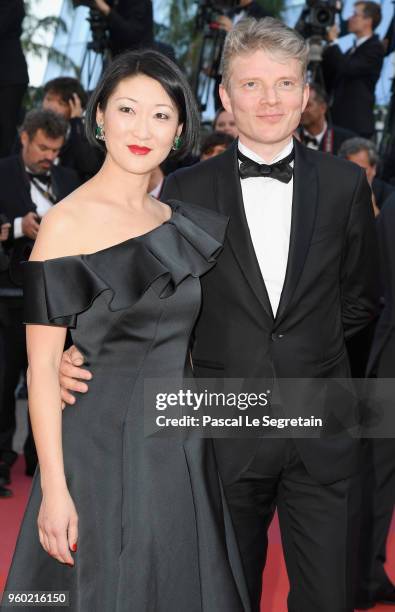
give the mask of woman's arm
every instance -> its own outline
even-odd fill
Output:
[[[59,379],[59,368],[66,336],[66,327],[27,324],[26,334],[29,369],[28,374],[29,409],[39,462],[43,497],[38,518],[39,535],[41,543],[47,552],[63,563],[74,564],[70,551],[76,549],[78,522],[77,513],[67,487],[64,470],[62,446],[61,401]],[[61,214],[52,215],[48,214],[43,220],[30,260],[40,261],[66,255],[70,249],[70,243],[66,246],[65,237],[71,236],[69,224]]]

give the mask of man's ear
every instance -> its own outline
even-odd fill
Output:
[[[20,134],[20,139],[23,147],[27,145],[29,141],[29,137],[26,131],[22,131]]]
[[[224,85],[221,83],[219,86],[219,94],[223,108],[228,112],[233,114],[233,110],[232,109],[229,95]]]

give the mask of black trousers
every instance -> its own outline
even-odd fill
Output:
[[[17,132],[17,127],[20,120],[20,113],[25,92],[27,88],[27,84],[16,84],[4,85],[0,85],[0,157],[6,157],[12,154],[13,148],[15,143]]]
[[[8,305],[6,297],[2,301],[2,313],[6,315],[0,327],[0,346],[2,350],[1,367],[3,372],[0,401],[0,459],[9,465],[15,461],[16,455],[12,449],[12,444],[16,426],[16,406],[15,393],[21,373],[26,370],[27,364],[25,333],[25,328],[22,322],[23,316],[23,310],[21,305]],[[24,452],[27,466],[32,470],[37,462],[36,452],[29,419],[28,420],[28,434],[24,446]]]
[[[395,501],[395,439],[373,439],[364,441],[363,497],[360,545],[360,557],[358,583],[356,602],[362,603],[375,601],[389,593],[393,593],[394,587],[387,575],[384,568],[386,557],[386,544],[393,513]]]
[[[236,482],[224,485],[237,538],[251,598],[253,612],[259,612],[262,586],[262,573],[265,565],[267,552],[267,531],[277,506],[285,559],[290,585],[287,608],[291,612],[353,612],[353,607],[357,546],[359,532],[360,480],[358,476],[327,485],[323,485],[313,480],[306,471],[292,440],[280,439],[264,439],[251,463]]]

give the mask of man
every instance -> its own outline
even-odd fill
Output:
[[[99,149],[94,149],[86,138],[83,117],[87,101],[87,95],[78,79],[70,77],[58,77],[46,83],[44,89],[43,108],[60,114],[69,124],[69,128],[65,142],[59,154],[60,163],[65,167],[75,169],[82,183],[98,172],[104,160],[102,153]]]
[[[365,170],[368,181],[372,189],[374,210],[376,215],[378,214],[386,200],[393,194],[395,187],[392,185],[376,177],[377,167],[379,160],[379,156],[376,147],[373,142],[367,139],[359,138],[352,138],[343,142],[339,151],[339,156],[355,163]]]
[[[20,39],[22,32],[22,25],[25,15],[24,0],[1,0],[0,5],[0,158],[10,155],[17,135],[16,128],[19,122],[23,98],[25,94],[29,80],[26,61],[24,56]]]
[[[381,10],[379,5],[370,1],[363,1],[354,3],[354,12],[348,23],[348,30],[356,36],[355,45],[344,55],[337,44],[331,44],[326,48],[323,57],[323,68],[327,88],[333,99],[331,110],[331,116],[334,124],[350,130],[363,137],[370,138],[374,133],[375,128],[374,121],[375,87],[380,75],[383,63],[384,53],[384,48],[377,35],[373,33],[381,21]],[[333,26],[329,31],[328,38],[330,42],[335,43],[337,36],[337,26]]]
[[[299,135],[302,143],[310,148],[333,154],[337,154],[339,148],[343,141],[354,136],[353,132],[328,123],[326,118],[328,109],[328,100],[325,91],[317,84],[312,83],[309,87],[310,92],[307,104],[301,118],[301,126],[299,130]]]
[[[395,605],[395,586],[385,570],[386,554],[386,546],[395,504],[395,440],[391,438],[374,438],[364,440],[364,485],[362,511],[362,517],[356,604],[357,609],[371,609],[377,603]],[[386,202],[377,219],[380,250],[380,268],[382,275],[382,288],[384,305],[377,324],[367,371],[369,377],[380,379],[387,378],[395,379],[395,327],[394,322],[395,286],[394,282],[395,272],[395,193]]]
[[[223,107],[234,115],[240,138],[220,155],[190,168],[183,168],[167,179],[163,196],[198,204],[230,216],[226,243],[215,267],[202,278],[202,310],[194,333],[193,360],[196,377],[262,379],[347,377],[350,373],[343,339],[366,325],[375,312],[376,243],[369,188],[362,170],[333,156],[311,151],[291,138],[309,98],[306,77],[308,51],[306,42],[294,31],[273,18],[242,20],[228,35],[224,50],[221,95]],[[289,608],[290,612],[351,612],[353,603],[351,583],[351,546],[359,507],[354,477],[359,469],[359,443],[340,428],[334,436],[321,439],[215,439],[216,453],[248,583],[253,612],[259,611],[262,572],[266,561],[267,531],[277,505],[290,584]],[[89,379],[89,374],[72,366],[83,358],[73,349],[63,357],[61,381],[64,388],[85,391],[87,385],[70,377]],[[72,398],[63,389],[63,399],[72,403]]]
[[[80,184],[73,170],[53,165],[64,143],[68,123],[61,117],[49,110],[36,110],[27,114],[20,134],[22,146],[22,155],[0,159],[0,211],[5,214],[11,224],[10,238],[7,243],[10,262],[8,267],[0,273],[0,335],[5,357],[2,366],[4,374],[4,383],[0,399],[0,459],[4,464],[0,473],[6,485],[10,480],[10,468],[17,457],[12,449],[12,441],[15,430],[15,392],[20,376],[26,365],[25,333],[22,315],[23,299],[21,286],[22,278],[20,262],[28,258],[39,228],[40,220],[52,206],[56,202],[63,198]],[[36,453],[30,432],[24,447],[27,474],[32,475],[36,464]]]

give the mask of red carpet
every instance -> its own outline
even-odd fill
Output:
[[[15,496],[9,499],[0,499],[0,523],[1,527],[0,540],[1,544],[0,557],[0,591],[3,590],[17,535],[32,480],[24,476],[24,465],[21,457],[13,468],[13,480],[12,489]],[[264,574],[264,587],[265,597],[262,603],[261,612],[287,612],[286,599],[288,588],[288,581],[283,557],[279,529],[276,517],[270,528],[268,561]],[[395,514],[388,544],[388,559],[387,570],[390,577],[395,583]],[[394,607],[381,605],[374,608],[375,612],[391,612],[395,611]]]

